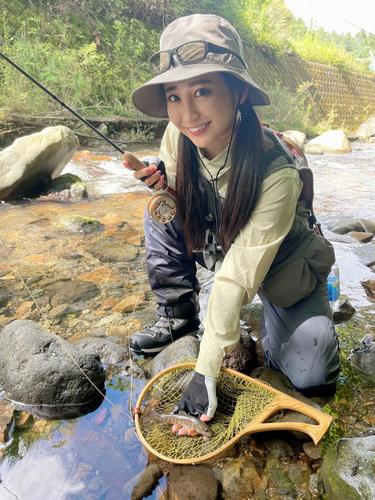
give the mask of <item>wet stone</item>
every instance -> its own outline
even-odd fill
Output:
[[[114,314],[107,316],[101,319],[97,324],[98,327],[104,326],[109,324],[112,323],[116,323],[120,322],[123,318],[122,314],[118,313],[114,313]]]
[[[50,310],[48,316],[53,319],[57,318],[61,318],[70,314],[77,312],[77,308],[69,304],[62,304]]]
[[[52,298],[51,301],[52,308],[62,304],[67,304],[77,302],[83,300],[87,300],[92,298],[99,293],[99,290],[95,284],[90,282],[82,282],[74,280],[57,283],[48,287],[48,291],[53,292],[54,290],[55,294]]]
[[[356,239],[362,243],[367,243],[371,241],[374,237],[374,235],[373,233],[361,232],[352,231],[348,233],[348,235]]]
[[[300,484],[307,483],[309,478],[309,474],[307,470],[301,465],[297,463],[292,463],[294,464],[288,464],[288,473],[289,477],[293,484],[299,485]]]
[[[375,280],[364,280],[360,282],[365,291],[367,297],[370,302],[375,302]]]
[[[172,465],[170,469],[169,488],[169,498],[175,500],[217,500],[218,496],[218,481],[215,476],[213,471],[208,465],[197,465],[193,467],[189,466],[188,467],[184,466]]]
[[[10,292],[6,289],[4,288],[5,289],[0,289],[0,308],[3,307],[5,307],[10,300],[12,296]]]
[[[272,439],[265,441],[264,444],[268,451],[274,455],[278,458],[290,456],[290,457],[294,456],[294,454],[293,450],[290,445],[283,440],[281,439]]]
[[[362,346],[352,350],[352,351],[348,359],[355,366],[366,373],[375,376],[375,339],[369,334],[363,338],[361,342]]]
[[[251,347],[253,347],[252,352],[240,341],[236,346],[230,353],[225,356],[223,361],[222,366],[229,368],[248,375],[258,366],[258,363],[255,352],[255,345]]]
[[[127,377],[130,377],[144,379],[146,378],[146,375],[144,369],[133,360],[129,359],[125,364],[123,368],[119,374]]]
[[[6,443],[9,438],[9,433],[11,429],[13,423],[14,417],[14,406],[7,400],[3,399],[0,403],[0,443]]]
[[[74,215],[70,215],[62,216],[58,219],[54,225],[58,228],[71,232],[86,232],[84,233],[93,232],[98,230],[103,226],[97,219],[83,216],[76,214]]]
[[[374,265],[375,265],[375,246],[374,242],[372,242],[358,248],[352,250],[358,255],[358,256],[361,262],[366,266],[370,267]]]
[[[134,260],[138,254],[138,247],[133,245],[127,244],[120,244],[117,242],[107,242],[85,249],[101,261],[104,262],[126,262]]]
[[[322,456],[322,450],[320,446],[315,445],[311,442],[307,442],[303,444],[303,448],[306,455],[315,460],[320,459]]]
[[[200,342],[194,337],[187,335],[174,342],[156,356],[153,360],[151,367],[151,378],[165,369],[186,360],[195,360],[198,358]]]
[[[289,495],[294,493],[295,489],[294,485],[291,480],[286,470],[279,468],[271,468],[271,477],[273,482],[274,482],[277,494],[282,495]]]
[[[131,494],[131,500],[141,500],[145,497],[149,495],[155,488],[159,480],[163,475],[159,465],[155,464],[149,464],[140,476],[138,481],[133,490]]]
[[[68,174],[64,174],[48,182],[43,185],[43,191],[39,199],[41,201],[70,201],[88,198],[88,194],[86,186],[79,177],[70,173]]]
[[[324,486],[322,480],[318,474],[312,474],[309,479],[309,489],[313,497],[320,497],[324,492]]]
[[[132,312],[137,308],[144,306],[145,302],[145,295],[142,293],[138,293],[129,296],[124,299],[114,306],[113,311],[123,313]]]
[[[332,310],[333,314],[334,323],[337,324],[343,322],[349,321],[352,318],[356,311],[355,309],[346,298],[341,298]]]
[[[122,362],[128,358],[128,349],[121,346],[117,344],[111,340],[106,338],[87,337],[77,341],[73,343],[78,350],[83,350],[90,353],[99,355],[100,359],[102,363],[107,363],[116,364]]]

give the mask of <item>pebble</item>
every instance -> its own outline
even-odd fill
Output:
[[[318,497],[322,495],[324,492],[324,486],[322,480],[318,474],[313,474],[310,476],[309,483],[309,489],[311,493],[314,497]]]
[[[322,449],[318,446],[315,445],[311,442],[307,442],[303,444],[303,448],[306,455],[313,459],[320,459],[322,456]]]
[[[101,319],[97,324],[98,327],[108,325],[108,324],[116,322],[116,323],[120,321],[123,317],[121,313],[116,313],[109,316],[107,316]]]

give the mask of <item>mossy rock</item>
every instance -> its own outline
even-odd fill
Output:
[[[54,223],[54,227],[72,232],[91,232],[96,231],[103,227],[103,226],[97,219],[83,216],[76,214],[74,215],[62,216]]]
[[[374,479],[375,471],[375,435],[366,437],[347,439],[341,439],[336,443],[336,448],[328,453],[324,459],[322,466],[321,474],[328,500],[372,500],[375,496],[375,483]]]

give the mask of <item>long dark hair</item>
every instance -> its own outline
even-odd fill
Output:
[[[263,138],[263,134],[259,120],[249,100],[247,99],[239,108],[241,115],[241,121],[233,140],[232,167],[222,214],[222,226],[220,234],[220,245],[226,254],[234,239],[248,221],[255,207],[267,165]],[[200,166],[197,148],[185,135],[180,134],[178,148],[176,184],[178,199],[178,213],[184,232],[185,242],[189,256],[195,250],[200,249],[204,246],[205,226],[204,200],[199,186]],[[235,89],[240,92],[241,82],[231,74],[222,74],[229,89]]]

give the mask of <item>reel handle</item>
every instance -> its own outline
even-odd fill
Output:
[[[166,224],[174,218],[177,212],[176,208],[177,200],[177,193],[164,182],[161,194],[160,192],[151,198],[148,204],[148,212],[151,218],[157,223]],[[145,168],[145,164],[128,151],[123,153],[124,159],[130,163],[136,171]]]
[[[123,155],[124,159],[130,163],[134,168],[137,171],[146,167],[144,163],[143,163],[131,153],[127,151],[123,153]],[[175,190],[167,185],[165,182],[163,185],[162,191],[163,190],[168,193],[173,197],[177,199],[177,194]]]

